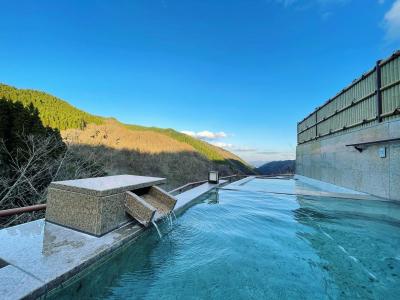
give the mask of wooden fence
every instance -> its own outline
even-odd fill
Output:
[[[400,50],[388,58],[377,62],[374,68],[363,75],[352,83],[305,118],[297,124],[298,144],[309,142],[326,136],[368,126],[400,117]]]

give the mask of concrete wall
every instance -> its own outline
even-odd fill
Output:
[[[334,136],[330,136],[303,144],[297,146],[296,161],[296,174],[305,176],[344,187],[382,197],[395,200],[400,200],[400,142],[382,144],[369,146],[361,153],[352,147],[347,147],[344,145],[357,143],[396,138],[400,138],[400,120],[396,120],[389,122],[381,123],[373,126]],[[379,149],[386,146],[386,158],[379,158]]]

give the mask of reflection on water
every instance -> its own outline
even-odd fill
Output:
[[[370,201],[287,195],[274,195],[243,189],[234,191],[224,190],[209,194],[175,221],[172,230],[169,224],[163,224],[160,229],[163,235],[161,240],[154,229],[148,232],[135,243],[113,257],[96,269],[53,297],[57,299],[83,298],[88,299],[298,299],[398,299],[400,282],[400,205],[390,202]],[[267,180],[252,180],[252,188],[268,189]],[[283,183],[290,189],[291,180]]]

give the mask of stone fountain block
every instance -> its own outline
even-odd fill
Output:
[[[77,230],[97,236],[100,236],[114,229],[119,227],[130,220],[125,211],[125,206],[126,192],[150,187],[157,184],[166,183],[164,178],[124,175],[119,175],[117,176],[112,176],[73,180],[53,182],[49,186],[47,198],[46,220],[61,225]]]

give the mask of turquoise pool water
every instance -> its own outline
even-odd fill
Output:
[[[164,236],[160,239],[154,229],[148,231],[135,243],[116,255],[81,279],[55,295],[56,299],[263,299],[400,299],[400,205],[392,202],[343,199],[266,193],[268,180],[256,179],[235,190],[220,189],[206,195],[175,221],[172,228],[167,222],[160,226]],[[290,190],[295,183],[291,180],[275,182]]]

